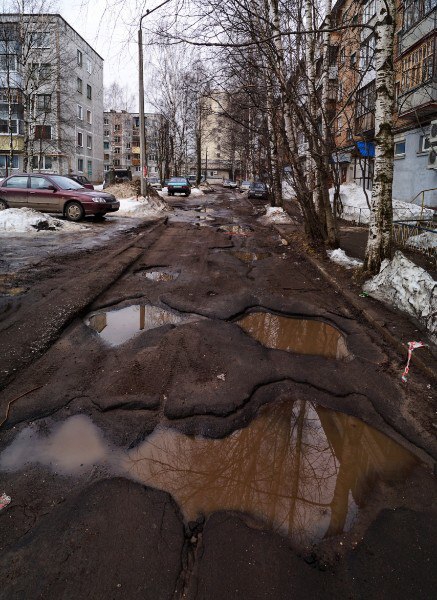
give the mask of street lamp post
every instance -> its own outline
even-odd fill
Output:
[[[146,191],[144,167],[146,166],[146,141],[145,126],[144,103],[144,69],[143,52],[142,29],[142,23],[143,19],[166,4],[170,2],[170,0],[166,0],[154,8],[147,11],[142,15],[139,22],[138,37],[139,78],[139,112],[140,134],[140,150],[141,176],[140,180],[141,184],[141,195],[145,196]]]

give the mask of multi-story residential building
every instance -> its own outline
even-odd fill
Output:
[[[431,141],[429,136],[431,123],[437,120],[437,59],[436,55],[437,19],[437,0],[399,0],[397,15],[397,33],[395,42],[396,106],[394,117],[395,133],[393,198],[410,201],[424,189],[437,188],[437,164],[433,169],[429,162]],[[373,178],[376,77],[373,61],[375,38],[372,28],[376,20],[377,0],[338,0],[334,5],[331,17],[334,24],[341,27],[331,35],[332,75],[330,79],[330,97],[332,105],[328,108],[336,117],[334,136],[342,182],[353,181],[371,190]]]
[[[104,113],[103,147],[104,151],[104,170],[107,171],[113,167],[126,169],[130,168],[133,176],[140,176],[141,172],[140,149],[140,134],[139,113],[111,110]],[[162,116],[157,113],[145,113],[146,148],[146,163],[149,176],[163,177],[162,168],[162,162],[159,144],[160,129],[162,122]]]
[[[20,170],[59,173],[80,172],[95,181],[101,181],[103,176],[103,58],[58,14],[3,14],[0,19],[0,171],[1,175]]]

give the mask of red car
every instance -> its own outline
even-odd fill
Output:
[[[112,194],[86,189],[81,185],[69,178],[58,175],[49,175],[37,173],[15,174],[4,179],[0,184],[0,209],[28,207],[47,213],[62,213],[69,221],[79,221],[86,216],[102,217],[107,213],[119,210],[120,204]]]

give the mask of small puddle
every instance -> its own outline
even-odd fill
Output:
[[[164,269],[154,269],[156,270],[151,270],[143,272],[146,279],[157,282],[170,282],[176,280],[180,273],[174,270]]]
[[[266,252],[256,252],[240,251],[236,251],[232,253],[239,259],[246,263],[250,263],[264,259],[270,256],[270,253]]]
[[[266,347],[302,354],[322,356],[329,358],[344,359],[351,358],[343,335],[332,326],[321,321],[288,317],[265,312],[251,312],[235,322],[248,334]]]
[[[116,310],[100,311],[89,316],[85,320],[86,325],[99,334],[99,336],[103,341],[112,346],[117,346],[122,344],[142,332],[170,324],[177,324],[196,321],[200,318],[196,315],[181,315],[158,307],[145,305],[134,305],[128,307]]]
[[[38,434],[32,427],[25,428],[0,456],[0,470],[16,471],[31,463],[43,464],[60,474],[82,473],[94,465],[100,465],[111,472],[169,492],[179,505],[186,519],[191,520],[221,510],[241,511],[259,518],[271,529],[290,537],[297,545],[306,546],[350,529],[360,509],[364,507],[376,483],[403,480],[419,462],[412,454],[384,435],[355,418],[307,402],[290,400],[266,406],[249,425],[220,440],[185,435],[170,429],[158,429],[136,448],[129,451],[109,447],[99,429],[85,415],[77,415],[57,425],[49,435]]]
[[[218,231],[224,232],[233,235],[239,235],[246,236],[250,234],[253,230],[250,226],[246,225],[221,225],[223,226],[218,227]]]

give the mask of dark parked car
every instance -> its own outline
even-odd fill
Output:
[[[132,181],[132,173],[130,168],[125,169],[117,168],[105,172],[104,176],[103,189],[104,189],[110,185]]]
[[[167,186],[168,190],[168,195],[172,196],[177,193],[182,193],[189,197],[191,190],[191,185],[187,178],[183,177],[173,177],[169,179]]]
[[[255,198],[268,199],[268,189],[265,183],[259,182],[255,182],[250,185],[249,189],[248,198]]]
[[[88,179],[87,177],[81,174],[76,174],[72,173],[74,174],[65,175],[65,177],[72,179],[87,189],[94,190],[94,187]]]
[[[28,207],[47,213],[62,213],[69,221],[79,221],[86,216],[102,217],[107,213],[119,210],[120,205],[114,196],[105,192],[99,192],[86,189],[72,179],[58,175],[50,175],[34,173],[30,174],[15,174],[3,180],[0,185],[0,209]]]

